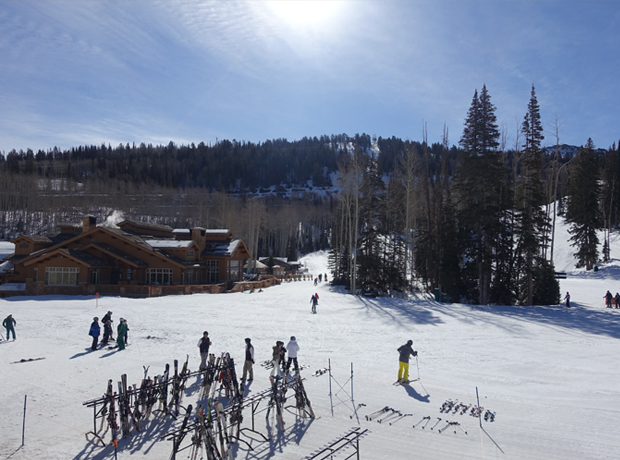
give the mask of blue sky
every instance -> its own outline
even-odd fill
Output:
[[[486,84],[506,135],[508,147],[513,147],[534,83],[545,128],[545,146],[554,144],[556,119],[562,143],[583,145],[590,136],[597,147],[606,148],[620,139],[620,1],[371,1],[170,1],[0,1],[0,150],[64,148],[88,144],[214,142],[225,138],[256,142],[276,138],[298,139],[305,136],[363,133],[421,141],[425,122],[429,142],[440,142],[444,124],[448,127],[450,144],[458,143],[473,93]]]

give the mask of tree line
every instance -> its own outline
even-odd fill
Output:
[[[292,141],[279,139],[256,143],[222,140],[214,144],[86,146],[34,152],[30,150],[0,154],[0,237],[50,232],[59,221],[78,221],[84,213],[96,214],[103,221],[122,213],[122,217],[179,227],[228,228],[246,241],[253,257],[284,256],[294,260],[299,254],[328,248],[333,281],[358,291],[402,292],[415,286],[447,293],[452,299],[484,304],[550,304],[559,301],[558,283],[555,279],[553,229],[558,218],[568,219],[578,265],[591,269],[600,257],[596,230],[605,229],[602,250],[603,259],[609,258],[609,233],[618,226],[620,215],[620,154],[615,144],[606,150],[597,149],[589,138],[576,154],[561,154],[559,122],[553,126],[551,147],[542,148],[543,128],[534,86],[511,145],[505,128],[499,128],[488,89],[484,86],[473,95],[458,145],[450,145],[447,126],[440,142],[429,144],[424,133],[421,142],[395,138],[373,138],[368,134],[322,136]],[[262,195],[276,186],[276,193]]]

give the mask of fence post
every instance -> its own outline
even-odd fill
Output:
[[[24,409],[23,420],[22,439],[22,447],[24,446],[25,442],[25,425],[26,411],[27,399],[27,395],[25,395],[24,402]]]

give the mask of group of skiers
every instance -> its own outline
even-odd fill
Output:
[[[615,296],[613,296],[609,290],[608,290],[604,297],[605,299],[606,304],[606,308],[614,308],[611,303],[615,304],[615,308],[620,308],[620,293],[617,292]]]
[[[10,314],[3,320],[2,325],[6,331],[6,340],[8,341],[10,338],[10,334],[14,335],[13,336],[13,340],[16,340],[15,330],[14,328],[16,324],[16,320],[12,317],[12,314]]]
[[[316,286],[318,283],[323,281],[323,279],[326,283],[328,281],[327,277],[327,273],[323,274],[319,274],[317,278],[316,276],[314,280],[314,285]]]
[[[127,324],[127,320],[123,318],[120,318],[117,328],[117,346],[119,350],[124,350],[127,344],[128,334],[129,329]],[[114,341],[112,325],[113,321],[111,317],[113,313],[109,310],[102,319],[104,330],[104,334],[101,343],[102,347],[107,345],[110,340]],[[98,342],[101,331],[98,317],[94,317],[90,327],[89,334],[92,338],[91,350],[96,351],[98,346]]]
[[[299,374],[299,367],[297,359],[297,354],[300,348],[296,341],[296,337],[292,335],[289,342],[285,348],[283,341],[276,341],[276,345],[273,346],[272,361],[274,367],[270,375],[272,377],[275,375],[279,376],[289,371],[291,364],[294,364],[295,371]],[[254,355],[254,348],[251,342],[251,338],[245,338],[244,361],[241,381],[253,381],[253,366],[255,362]],[[199,339],[198,343],[201,359],[200,370],[207,368],[207,359],[209,355],[209,349],[212,344],[208,331],[204,331],[203,336]],[[286,354],[288,350],[288,360],[286,360]]]

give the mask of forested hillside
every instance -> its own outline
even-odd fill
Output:
[[[559,295],[554,277],[552,229],[558,216],[568,218],[579,264],[589,268],[608,255],[608,232],[618,227],[620,215],[620,155],[616,146],[598,150],[589,138],[581,148],[561,145],[558,127],[546,142],[534,87],[522,123],[513,137],[499,127],[489,93],[484,86],[473,98],[457,146],[450,143],[447,127],[440,143],[418,142],[396,138],[372,138],[368,134],[322,136],[292,141],[279,139],[256,143],[222,140],[214,144],[79,146],[68,150],[14,151],[0,155],[0,237],[9,239],[21,234],[37,234],[53,230],[57,222],[79,222],[83,215],[92,214],[111,223],[124,218],[183,227],[228,228],[246,241],[253,255],[297,258],[298,254],[329,248],[333,281],[357,290],[392,292],[417,287],[441,290],[451,297],[476,303],[529,304],[554,303]],[[596,240],[596,229],[607,228],[603,242]]]

